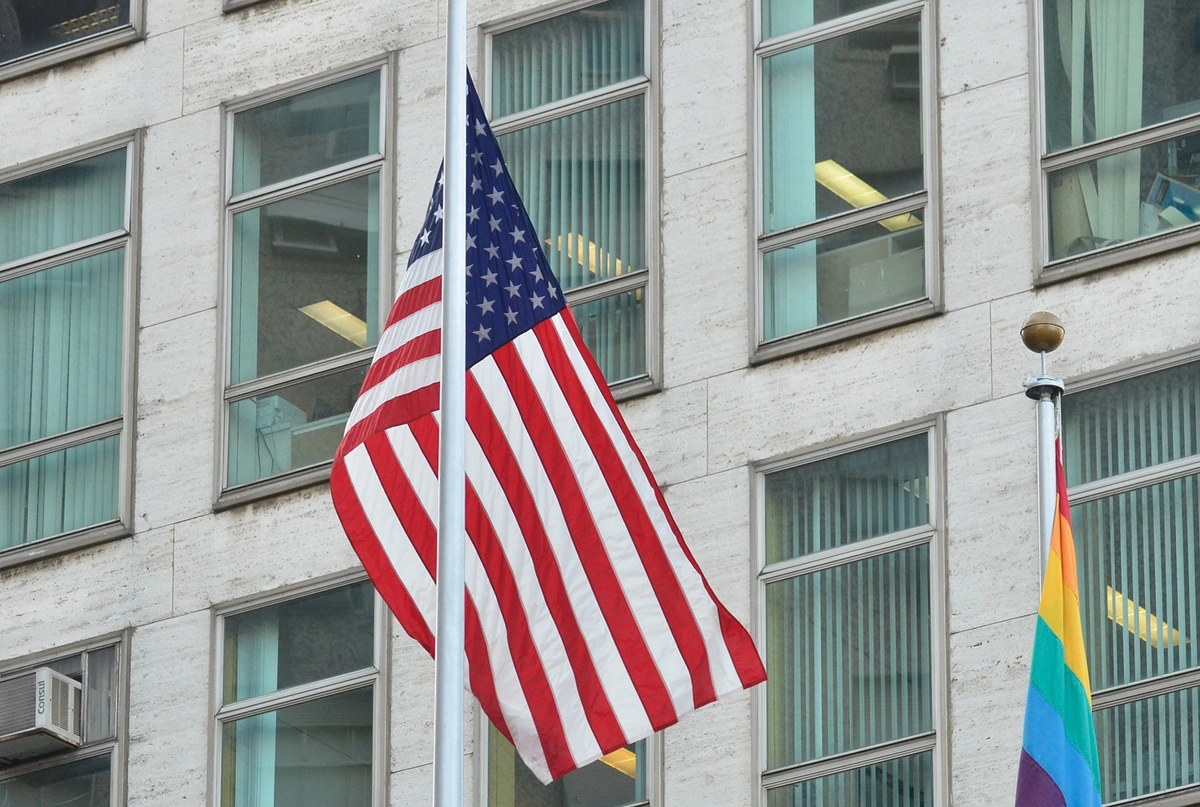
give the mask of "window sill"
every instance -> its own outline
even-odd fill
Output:
[[[24,76],[140,40],[144,37],[132,24],[118,29],[104,32],[82,40],[61,45],[51,49],[34,53],[0,65],[0,82]]]
[[[1106,248],[1075,258],[1064,259],[1044,266],[1034,279],[1034,285],[1039,287],[1053,284],[1094,272],[1133,262],[1165,252],[1182,248],[1200,242],[1200,225],[1192,225],[1159,235],[1154,235]]]
[[[132,532],[126,525],[119,522],[112,522],[42,540],[0,551],[0,570],[6,569],[77,551],[104,543],[132,536]]]
[[[224,490],[218,496],[212,507],[214,512],[220,512],[328,482],[330,477],[332,461],[302,469],[282,475]]]
[[[647,375],[624,380],[609,385],[609,389],[613,397],[618,403],[656,393],[661,391],[661,387],[654,379]]]
[[[759,344],[750,357],[750,365],[758,365],[784,357],[939,315],[943,312],[941,306],[927,298],[862,317],[833,324],[809,331]]]

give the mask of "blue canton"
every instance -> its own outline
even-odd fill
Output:
[[[468,75],[467,213],[466,236],[467,309],[467,367],[563,309],[566,303],[507,170],[497,142],[484,115],[475,87]],[[410,262],[443,247],[443,168],[439,174],[425,222],[411,252]]]

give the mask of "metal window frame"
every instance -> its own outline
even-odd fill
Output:
[[[115,29],[97,33],[69,42],[46,49],[0,64],[0,83],[23,76],[42,71],[54,66],[79,59],[127,44],[142,40],[145,36],[145,0],[130,0],[130,22]]]
[[[752,806],[765,807],[771,790],[920,753],[932,753],[934,805],[950,804],[949,699],[949,633],[945,578],[945,417],[937,416],[866,433],[854,439],[836,441],[749,464],[752,529],[751,578],[752,627],[758,644],[766,653],[766,588],[768,584],[922,545],[929,548],[931,731],[916,735],[774,769],[766,769],[767,733],[766,694],[761,686],[752,690]],[[770,474],[879,446],[922,434],[926,435],[930,497],[929,524],[766,565],[765,480]]]
[[[230,406],[240,400],[351,369],[368,366],[374,351],[374,345],[238,384],[229,384],[232,346],[233,215],[361,176],[378,175],[379,211],[378,322],[386,322],[394,293],[396,228],[394,213],[395,201],[396,125],[395,79],[398,65],[397,55],[393,53],[357,62],[222,104],[221,181],[223,200],[220,224],[221,282],[218,291],[219,328],[217,341],[216,420],[217,425],[212,510],[217,512],[323,483],[329,480],[332,459],[238,485],[228,483]],[[233,194],[233,143],[236,114],[371,73],[379,73],[380,110],[379,152],[239,194]]]
[[[124,249],[124,283],[122,301],[122,363],[120,416],[97,424],[57,434],[0,450],[0,468],[103,438],[119,435],[117,518],[0,551],[0,570],[77,550],[132,535],[133,489],[135,468],[138,295],[140,268],[141,191],[143,130],[136,130],[0,171],[0,185],[37,175],[120,149],[126,150],[125,207],[123,229],[62,246],[0,266],[0,283],[117,249]]]
[[[567,303],[576,306],[639,289],[644,291],[646,369],[644,374],[610,383],[609,388],[615,399],[621,401],[660,391],[662,387],[662,250],[659,225],[661,212],[661,111],[660,96],[661,66],[659,32],[661,28],[661,0],[643,0],[643,75],[490,121],[497,138],[508,133],[634,97],[643,97],[645,210],[645,254],[648,267],[644,270],[565,291]],[[565,0],[482,24],[479,28],[480,64],[478,89],[484,109],[490,117],[493,39],[497,35],[603,3],[609,0]]]
[[[223,727],[226,723],[352,691],[372,687],[372,789],[371,804],[375,807],[385,807],[389,804],[390,770],[389,760],[390,744],[389,739],[391,623],[390,612],[377,591],[372,591],[374,616],[373,633],[374,666],[227,704],[223,704],[224,640],[225,622],[227,618],[357,584],[370,584],[367,574],[360,568],[323,576],[263,593],[240,598],[211,608],[211,644],[209,745],[210,804],[221,807]]]
[[[76,655],[114,647],[117,667],[114,712],[114,738],[85,743],[80,748],[0,769],[0,783],[30,773],[46,770],[105,755],[110,755],[110,806],[124,805],[127,795],[128,726],[131,629],[113,633],[6,661],[0,664],[0,677],[12,672],[41,666]],[[85,684],[83,695],[86,710],[87,689]]]
[[[896,0],[765,40],[761,39],[761,3],[750,3],[750,131],[748,137],[752,233],[748,255],[749,274],[750,326],[747,338],[751,366],[934,316],[943,312],[940,188],[941,184],[939,88],[938,3],[928,0]],[[875,205],[813,220],[775,233],[763,233],[763,59],[810,46],[878,25],[911,16],[919,16],[921,41],[921,142],[924,159],[924,190]],[[768,340],[764,339],[763,259],[766,252],[922,208],[924,212],[925,295],[918,299]]]

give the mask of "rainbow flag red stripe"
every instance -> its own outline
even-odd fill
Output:
[[[1101,803],[1097,745],[1091,703],[1091,690],[1081,623],[1075,553],[1060,443],[1056,443],[1057,505],[1036,630],[1016,795],[1016,807],[1098,807]]]

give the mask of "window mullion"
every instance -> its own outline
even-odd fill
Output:
[[[824,218],[776,232],[759,236],[759,250],[767,252],[845,231],[903,214],[916,212],[925,208],[930,198],[925,190],[896,199]]]
[[[221,707],[216,714],[218,721],[225,723],[269,712],[370,686],[376,683],[378,676],[378,670],[373,668],[366,670],[360,670],[302,685],[231,703]]]
[[[121,434],[124,418],[118,417],[103,422],[26,443],[0,451],[0,468],[47,454],[65,450],[91,442]]]
[[[769,790],[835,774],[854,770],[880,763],[911,756],[933,750],[936,744],[936,733],[932,731],[899,740],[820,759],[794,766],[764,773],[762,779],[763,788]]]

